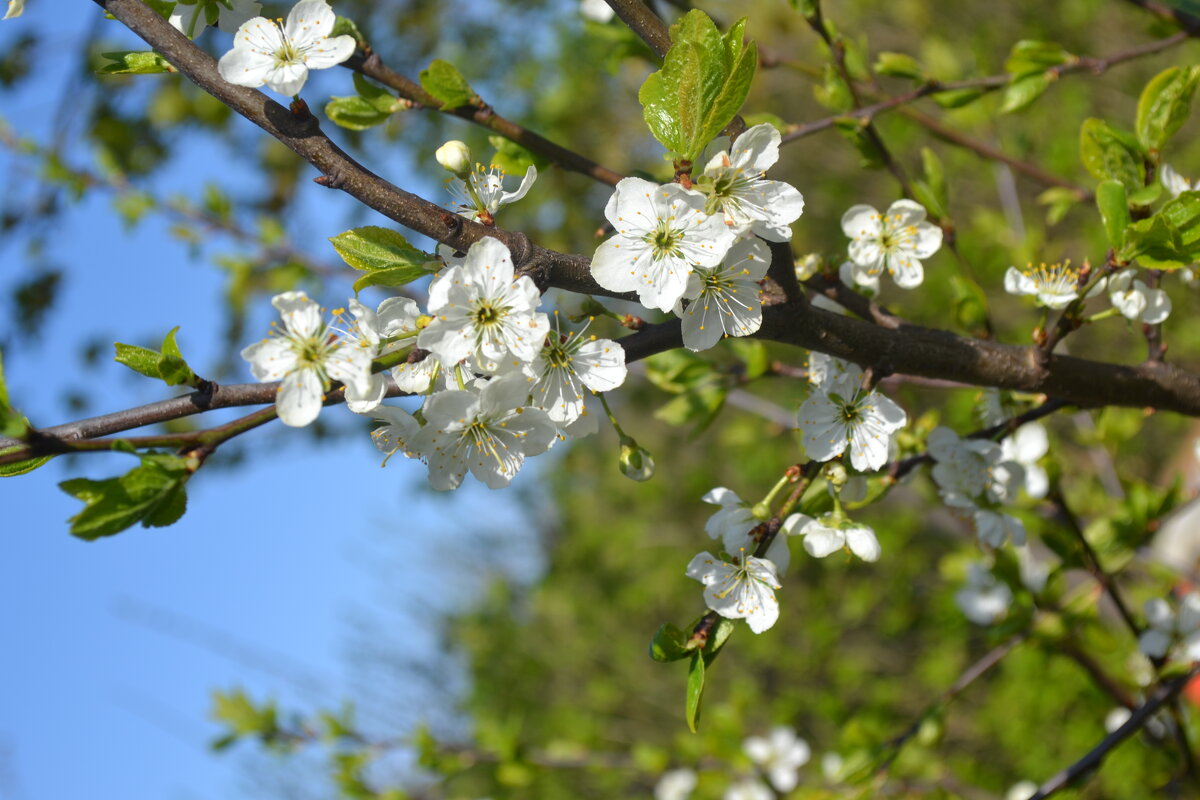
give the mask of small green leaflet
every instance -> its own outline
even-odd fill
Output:
[[[356,293],[370,285],[401,286],[435,272],[438,264],[432,255],[410,245],[403,235],[393,230],[376,226],[367,226],[347,231],[329,239],[338,253],[349,266],[368,273],[357,280],[353,286]]]
[[[441,103],[440,108],[444,110],[456,108],[474,103],[478,97],[467,81],[451,63],[439,59],[433,61],[430,66],[419,74],[420,83],[424,89]]]
[[[175,340],[175,334],[180,329],[177,325],[164,338],[161,352],[129,344],[115,343],[116,361],[145,376],[162,380],[170,386],[185,384],[191,386],[197,385],[198,378],[183,358]]]
[[[141,464],[121,477],[97,481],[83,478],[70,479],[59,484],[62,490],[85,503],[85,509],[69,519],[71,534],[89,541],[118,533],[139,522],[145,527],[160,527],[172,524],[182,516],[186,507],[185,483],[190,475],[186,459],[164,454],[146,454],[140,456]]]
[[[97,74],[145,74],[172,73],[177,71],[165,58],[151,51],[118,51],[102,53],[102,57],[111,62],[103,65],[97,70]]]
[[[1102,218],[1110,246],[1119,250],[1125,244],[1125,232],[1131,221],[1125,187],[1121,182],[1114,180],[1107,180],[1100,183],[1096,192],[1096,202]]]
[[[1152,217],[1135,222],[1125,229],[1125,243],[1118,255],[1124,261],[1138,260],[1144,267],[1169,270],[1182,268],[1200,258],[1200,191],[1187,191],[1167,203]]]
[[[409,108],[411,104],[393,95],[384,89],[373,84],[355,72],[353,79],[357,94],[353,96],[331,98],[325,109],[326,116],[337,125],[352,130],[364,130],[383,123],[394,113]]]
[[[743,47],[745,19],[735,23],[729,33],[722,36],[711,19],[703,11],[692,9],[670,28],[672,46],[666,55],[662,69],[648,76],[639,92],[645,120],[652,133],[663,146],[683,160],[694,161],[706,145],[732,121],[747,96],[757,66],[757,49],[754,43]]]
[[[1124,185],[1128,193],[1136,192],[1145,185],[1145,172],[1143,152],[1137,138],[1131,134],[1097,118],[1087,118],[1082,125],[1080,133],[1080,154],[1083,164],[1093,176],[1100,180],[1118,180]]]
[[[1200,67],[1171,67],[1161,72],[1147,84],[1139,99],[1136,118],[1135,130],[1139,142],[1147,151],[1160,149],[1171,136],[1175,134],[1187,119],[1200,75]]]
[[[28,420],[21,414],[11,407],[4,374],[2,353],[0,353],[0,435],[16,438],[23,437],[28,431],[29,427]]]

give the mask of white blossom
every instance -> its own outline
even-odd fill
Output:
[[[656,784],[654,791],[654,800],[686,800],[691,794],[697,785],[698,779],[695,771],[687,768],[677,768],[664,773]]]
[[[557,328],[556,315],[556,329],[547,336],[544,345],[533,366],[533,373],[538,376],[531,390],[535,405],[545,410],[553,421],[563,426],[571,425],[584,414],[586,393],[611,391],[624,383],[626,377],[625,352],[621,345],[613,340],[585,337],[586,327],[581,331],[562,334]]]
[[[972,508],[979,503],[1002,503],[1014,498],[1024,479],[1024,470],[1017,462],[1004,459],[1004,451],[1001,445],[989,440],[962,438],[948,428],[940,426],[930,433],[927,442],[929,452],[936,462],[932,470],[932,476],[945,503],[956,508]]]
[[[1078,297],[1080,270],[1071,268],[1069,260],[1050,264],[1042,263],[1036,267],[1030,262],[1022,271],[1012,266],[1007,270],[1004,280],[1004,289],[1010,294],[1036,296],[1038,304],[1053,309],[1063,308]]]
[[[600,23],[608,23],[613,17],[615,12],[609,4],[604,0],[580,0],[579,7],[580,14],[587,19]]]
[[[1007,514],[987,509],[977,509],[973,510],[972,517],[977,535],[981,542],[993,547],[1000,547],[1009,539],[1017,546],[1023,546],[1026,541],[1026,531],[1022,522],[1017,518]]]
[[[907,423],[906,414],[895,402],[876,391],[863,391],[860,386],[861,370],[855,366],[847,365],[840,380],[823,380],[814,389],[799,409],[798,418],[805,449],[809,457],[821,461],[827,461],[840,455],[849,447],[851,464],[857,470],[865,472],[878,470],[887,462],[890,437]]]
[[[1112,733],[1124,725],[1129,720],[1132,715],[1132,711],[1124,706],[1116,706],[1105,716],[1104,727],[1108,733]]]
[[[955,602],[970,621],[980,625],[991,625],[1003,618],[1007,613],[1013,599],[1012,592],[1006,584],[998,580],[984,564],[974,562],[968,565],[967,584],[955,594]]]
[[[1028,800],[1037,793],[1039,786],[1034,782],[1026,779],[1020,781],[1009,788],[1004,797],[1004,800]]]
[[[1172,168],[1169,164],[1163,163],[1160,169],[1160,181],[1163,186],[1173,198],[1177,197],[1184,192],[1194,190],[1195,186],[1193,182],[1185,178]]]
[[[508,191],[503,187],[507,173],[498,167],[485,168],[477,164],[473,171],[468,172],[466,180],[460,177],[449,178],[447,188],[452,198],[452,208],[462,216],[473,220],[482,218],[488,222],[494,220],[494,215],[503,207],[521,200],[528,192],[539,175],[535,166],[530,165],[516,190]]]
[[[756,558],[743,552],[732,555],[734,563],[725,562],[705,552],[696,555],[686,568],[686,575],[699,581],[705,586],[704,597],[708,608],[729,619],[745,619],[753,633],[761,633],[774,625],[778,618],[779,606],[773,590],[780,588],[775,564],[769,560]]]
[[[669,312],[685,293],[689,275],[694,267],[716,268],[733,244],[735,236],[719,217],[706,214],[704,196],[674,183],[660,186],[639,178],[625,178],[619,182],[605,209],[605,215],[617,233],[600,245],[591,262],[592,275],[603,288],[618,292],[636,291],[641,304]]]
[[[787,726],[776,726],[767,737],[748,737],[743,744],[743,749],[747,756],[765,772],[770,783],[778,792],[786,793],[795,788],[798,783],[798,770],[811,759],[811,751],[806,741],[798,737],[793,729]]]
[[[804,200],[800,192],[787,183],[764,179],[765,171],[778,161],[781,135],[772,125],[765,123],[751,127],[743,132],[729,149],[727,138],[721,137],[716,145],[720,150],[712,156],[696,186],[710,198],[707,207],[709,213],[722,213],[727,225],[738,234],[748,232],[769,241],[780,242],[789,241],[792,237],[791,225],[803,212]]]
[[[816,558],[823,558],[842,550],[847,549],[865,562],[876,562],[881,554],[881,548],[873,530],[868,526],[851,522],[835,511],[818,518],[812,518],[805,515],[794,515],[802,518],[796,522],[795,534],[803,537],[803,546],[810,555]]]
[[[266,85],[275,92],[287,96],[297,95],[306,81],[309,70],[329,68],[346,61],[353,53],[357,44],[352,36],[345,35],[329,38],[337,17],[325,0],[302,0],[289,11],[286,23],[255,16],[237,29],[233,48],[220,59],[218,68],[222,78],[232,84],[251,87]]]
[[[744,779],[730,785],[722,796],[723,800],[774,800],[775,796],[771,789],[757,779]]]
[[[301,427],[313,422],[320,412],[324,395],[333,379],[341,381],[360,396],[367,396],[370,386],[371,363],[376,351],[370,343],[338,336],[323,322],[319,306],[302,292],[294,291],[275,296],[271,303],[281,314],[285,330],[274,329],[271,336],[242,350],[241,356],[250,362],[252,372],[259,381],[281,381],[276,402],[279,419],[288,426]]]
[[[706,522],[705,530],[711,538],[720,540],[726,553],[753,552],[759,543],[750,536],[750,532],[764,521],[754,517],[750,504],[744,501],[732,490],[725,487],[715,487],[702,497],[703,502],[721,506]],[[787,542],[787,536],[798,534],[800,526],[806,518],[799,514],[792,514],[784,521],[765,553],[765,558],[774,564],[778,573],[785,573],[790,563],[790,553]]]
[[[854,205],[842,217],[843,232],[852,240],[849,246],[849,257],[856,266],[855,283],[866,283],[859,275],[869,278],[880,276],[885,268],[899,288],[910,289],[921,284],[924,276],[921,261],[932,256],[941,247],[943,232],[939,227],[925,221],[926,209],[914,201],[903,199],[892,204],[884,216],[869,205]]]
[[[21,16],[24,10],[25,0],[8,0],[6,13],[1,19],[9,19]]]
[[[762,309],[758,282],[765,277],[770,261],[769,247],[758,238],[739,240],[731,248],[721,265],[710,268],[696,267],[688,277],[684,298],[688,301],[685,309],[678,303],[675,313],[682,318],[683,343],[689,350],[699,351],[711,348],[724,336],[749,336],[760,328],[762,321]]]
[[[398,452],[402,452],[409,458],[417,457],[416,453],[410,448],[409,443],[420,430],[421,425],[412,415],[400,407],[379,405],[372,410],[372,417],[385,424],[372,431],[371,436],[376,447],[388,457]]]
[[[1038,462],[1050,451],[1047,431],[1041,423],[1034,421],[1023,425],[1000,442],[1002,461],[1011,461],[1020,465],[1024,474],[1024,488],[1029,497],[1039,499],[1045,496],[1049,487],[1049,478],[1044,468]]]
[[[234,35],[243,23],[258,15],[261,10],[261,3],[250,0],[233,0],[228,7],[220,0],[178,0],[169,17],[170,24],[190,38],[194,39],[206,28],[210,20],[215,20],[217,25],[221,30]]]
[[[412,344],[417,329],[415,324],[420,312],[414,300],[402,297],[393,297],[384,300],[375,312],[355,300],[350,300],[348,306],[354,317],[353,321],[343,320],[345,328],[336,330],[345,336],[347,340],[361,343],[372,350],[376,357],[401,349]],[[383,373],[377,373],[370,376],[365,393],[360,395],[357,387],[347,386],[345,395],[347,407],[355,413],[366,414],[379,405],[383,398],[387,387]],[[405,333],[410,335],[403,340],[387,341]],[[411,391],[402,386],[402,390]]]
[[[1172,652],[1189,661],[1200,661],[1200,592],[1190,592],[1179,602],[1179,610],[1177,614],[1166,601],[1160,598],[1149,600],[1145,605],[1145,615],[1150,627],[1139,638],[1139,650],[1151,658],[1163,658]]]
[[[460,140],[449,140],[439,147],[435,153],[435,160],[446,170],[457,176],[468,173],[472,166],[472,158],[470,148]]]
[[[1051,561],[1058,562],[1052,554],[1046,560],[1036,557],[1028,545],[1015,547],[1021,583],[1033,594],[1040,594],[1044,589],[1050,574],[1052,567]]]
[[[437,393],[427,400],[422,410],[426,423],[408,444],[410,449],[420,454],[428,463],[430,484],[437,490],[457,489],[467,471],[492,489],[508,486],[527,457],[545,452],[556,439],[557,429],[544,410],[525,406],[529,388],[523,375],[514,374],[491,380],[478,391],[449,390]]]
[[[881,278],[879,274],[873,274],[868,270],[859,267],[852,261],[845,261],[840,265],[838,273],[840,281],[848,287],[854,288],[869,298],[879,294],[881,287]]]
[[[1108,284],[1109,298],[1115,308],[1127,319],[1156,325],[1166,320],[1172,309],[1171,301],[1164,290],[1150,287],[1140,279],[1136,278],[1137,270],[1131,268],[1120,271],[1109,278]]]
[[[486,237],[471,245],[463,265],[450,267],[438,274],[430,284],[428,307],[434,319],[419,332],[417,345],[434,353],[445,367],[451,367],[466,358],[473,357],[483,364],[500,360],[509,355],[522,362],[534,362],[541,350],[550,325],[546,314],[535,311],[541,298],[532,280],[526,276],[514,276],[514,268],[508,248],[497,239]]]

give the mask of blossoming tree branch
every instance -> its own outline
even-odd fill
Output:
[[[374,421],[372,439],[391,469],[445,492],[475,480],[494,490],[522,481],[526,462],[611,426],[617,437],[611,461],[634,482],[669,480],[637,437],[648,415],[623,393],[644,378],[680,397],[679,420],[707,425],[738,386],[791,378],[804,398],[784,411],[796,445],[768,485],[716,486],[694,500],[714,507],[692,550],[678,554],[677,578],[698,581],[694,605],[660,626],[649,647],[654,660],[687,665],[681,719],[697,731],[707,678],[739,627],[763,638],[804,596],[793,559],[849,558],[886,571],[891,554],[885,522],[870,513],[904,482],[927,481],[929,506],[971,533],[974,555],[953,598],[971,624],[996,631],[1019,612],[1057,614],[1100,595],[1117,610],[1110,625],[1140,659],[1135,691],[1108,677],[1118,666],[1078,653],[1119,712],[1089,752],[1009,796],[1047,797],[1077,779],[1140,729],[1174,758],[1184,791],[1200,791],[1192,738],[1197,724],[1178,702],[1200,658],[1200,595],[1186,587],[1133,604],[1117,565],[1098,556],[1063,487],[1062,470],[1045,468],[1056,441],[1042,420],[1082,409],[1126,408],[1200,417],[1200,371],[1169,359],[1163,326],[1200,279],[1200,190],[1166,158],[1189,115],[1200,67],[1171,65],[1144,84],[1131,119],[1079,118],[1078,158],[1092,181],[1082,186],[954,131],[910,106],[927,97],[957,108],[1002,92],[1001,113],[1018,114],[1068,76],[1111,68],[1168,50],[1200,33],[1200,21],[1168,5],[1134,3],[1180,30],[1121,53],[1080,57],[1049,41],[1021,40],[1013,46],[1002,75],[943,81],[906,53],[879,52],[872,64],[814,0],[794,0],[792,9],[825,47],[821,94],[832,116],[793,124],[747,102],[757,75],[780,58],[757,46],[754,19],[724,25],[695,8],[667,23],[640,0],[582,4],[593,25],[635,33],[657,60],[636,91],[644,128],[668,158],[609,167],[500,115],[453,64],[437,59],[414,81],[391,68],[359,26],[324,0],[301,0],[276,19],[251,0],[94,0],[150,50],[109,54],[107,72],[191,83],[286,146],[316,171],[309,192],[336,190],[378,213],[373,225],[324,232],[347,269],[359,273],[352,298],[314,298],[298,287],[272,296],[278,322],[239,353],[257,384],[219,385],[192,371],[171,330],[158,350],[117,343],[116,360],[142,375],[191,392],[148,405],[54,426],[33,425],[0,382],[0,474],[15,479],[61,454],[118,451],[137,459],[130,472],[105,480],[69,479],[60,486],[84,505],[69,522],[72,534],[88,540],[173,523],[184,513],[187,485],[225,443],[275,421],[299,429],[328,414],[357,414]],[[1050,212],[1087,214],[1104,246],[1066,258],[1008,264],[993,285],[960,248],[969,232],[953,225],[942,165],[934,151],[905,152],[889,143],[875,118],[903,112],[939,137],[1043,183]],[[334,142],[340,128],[363,132],[417,110],[450,116],[498,134],[498,163],[484,163],[462,140],[445,141],[425,167],[446,176],[446,197],[423,197],[385,179]],[[866,163],[891,173],[896,190],[836,210],[840,230],[812,230],[805,214],[823,202],[821,173],[797,187],[775,176],[803,137],[836,128]],[[549,170],[578,173],[612,189],[591,230],[574,235],[584,254],[551,249],[504,225],[507,208],[534,200]],[[754,772],[721,786],[725,798],[772,798],[795,790],[811,748],[786,724],[743,743]],[[954,427],[896,393],[907,381],[974,392],[975,425]],[[912,732],[849,765],[825,765],[829,780],[881,785]],[[960,297],[939,328],[920,326],[903,317],[907,298],[952,279]],[[1118,329],[1146,352],[1134,363],[1068,355],[1067,349],[1094,332]],[[234,422],[184,433],[126,433],[148,425],[237,406],[263,406]],[[1023,338],[1001,340],[982,295],[1002,291],[1023,317]],[[657,798],[683,798],[698,789],[694,765],[676,764],[653,779]],[[1031,634],[1023,629],[965,673],[946,696],[946,704]],[[313,70],[335,70],[351,95],[324,101],[306,89]],[[301,745],[314,737],[303,729],[285,730],[273,719],[236,733],[270,733]],[[793,370],[766,355],[767,342],[804,364]],[[1037,518],[1056,523],[1065,535],[1043,538]],[[356,294],[369,288],[392,295],[367,305]],[[1087,570],[1085,585],[1062,578],[1071,566]],[[882,79],[908,82],[904,93],[885,94]],[[806,252],[812,239],[834,243],[823,253]],[[408,241],[414,232],[434,243],[429,252]],[[6,19],[21,16],[23,2],[10,0]]]

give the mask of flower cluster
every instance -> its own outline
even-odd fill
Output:
[[[590,264],[593,276],[602,287],[617,292],[635,292],[643,306],[673,312],[683,320],[684,346],[696,351],[710,348],[725,336],[747,336],[757,331],[763,322],[758,282],[765,277],[771,256],[763,240],[779,242],[791,240],[790,226],[804,210],[803,196],[789,184],[764,178],[766,170],[777,161],[781,135],[769,124],[750,127],[730,145],[726,138],[713,143],[714,152],[692,189],[676,183],[661,185],[639,178],[622,179],[605,207],[605,216],[617,233],[599,246]]]
[[[799,423],[806,453],[816,461],[827,461],[841,455],[848,449],[850,461],[854,469],[864,472],[879,470],[887,461],[891,436],[906,424],[907,415],[895,402],[876,391],[862,388],[863,372],[858,366],[814,352],[810,359],[809,379],[814,389],[799,409]]]
[[[1014,499],[1024,480],[1024,470],[1018,462],[1004,459],[1004,451],[1000,444],[985,439],[964,439],[948,428],[939,427],[930,433],[926,443],[935,463],[931,473],[944,502],[950,507],[958,509],[971,518],[981,541],[996,548],[1010,539],[1017,545],[1023,544],[1026,537],[1024,526],[1018,519],[997,510],[1001,505]]]
[[[487,237],[472,246],[460,263],[442,270],[430,284],[427,313],[408,297],[386,299],[375,312],[351,300],[352,320],[339,313],[343,325],[323,325],[318,307],[301,292],[285,293],[273,301],[283,316],[285,331],[243,351],[258,380],[282,380],[278,403],[280,418],[289,425],[306,425],[315,419],[333,379],[344,382],[349,409],[378,418],[384,425],[372,434],[377,447],[389,455],[399,452],[428,464],[430,483],[439,491],[457,488],[468,471],[492,489],[508,485],[527,457],[543,453],[564,433],[580,433],[576,424],[586,413],[585,392],[611,390],[625,380],[624,350],[614,341],[551,328],[547,315],[536,310],[541,297],[529,277],[515,275],[510,253],[500,241]],[[372,360],[408,350],[408,359],[390,369],[390,376],[400,390],[429,396],[416,414],[381,404],[387,387],[383,374],[372,374]]]

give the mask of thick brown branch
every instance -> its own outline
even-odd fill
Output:
[[[444,110],[444,113],[461,118],[493,131],[548,159],[565,169],[583,174],[613,186],[625,176],[547,139],[499,115],[489,105],[482,103]],[[345,63],[347,67],[363,74],[394,90],[403,98],[435,110],[440,110],[440,102],[429,94],[418,84],[388,67],[376,53],[364,57],[357,54]]]

